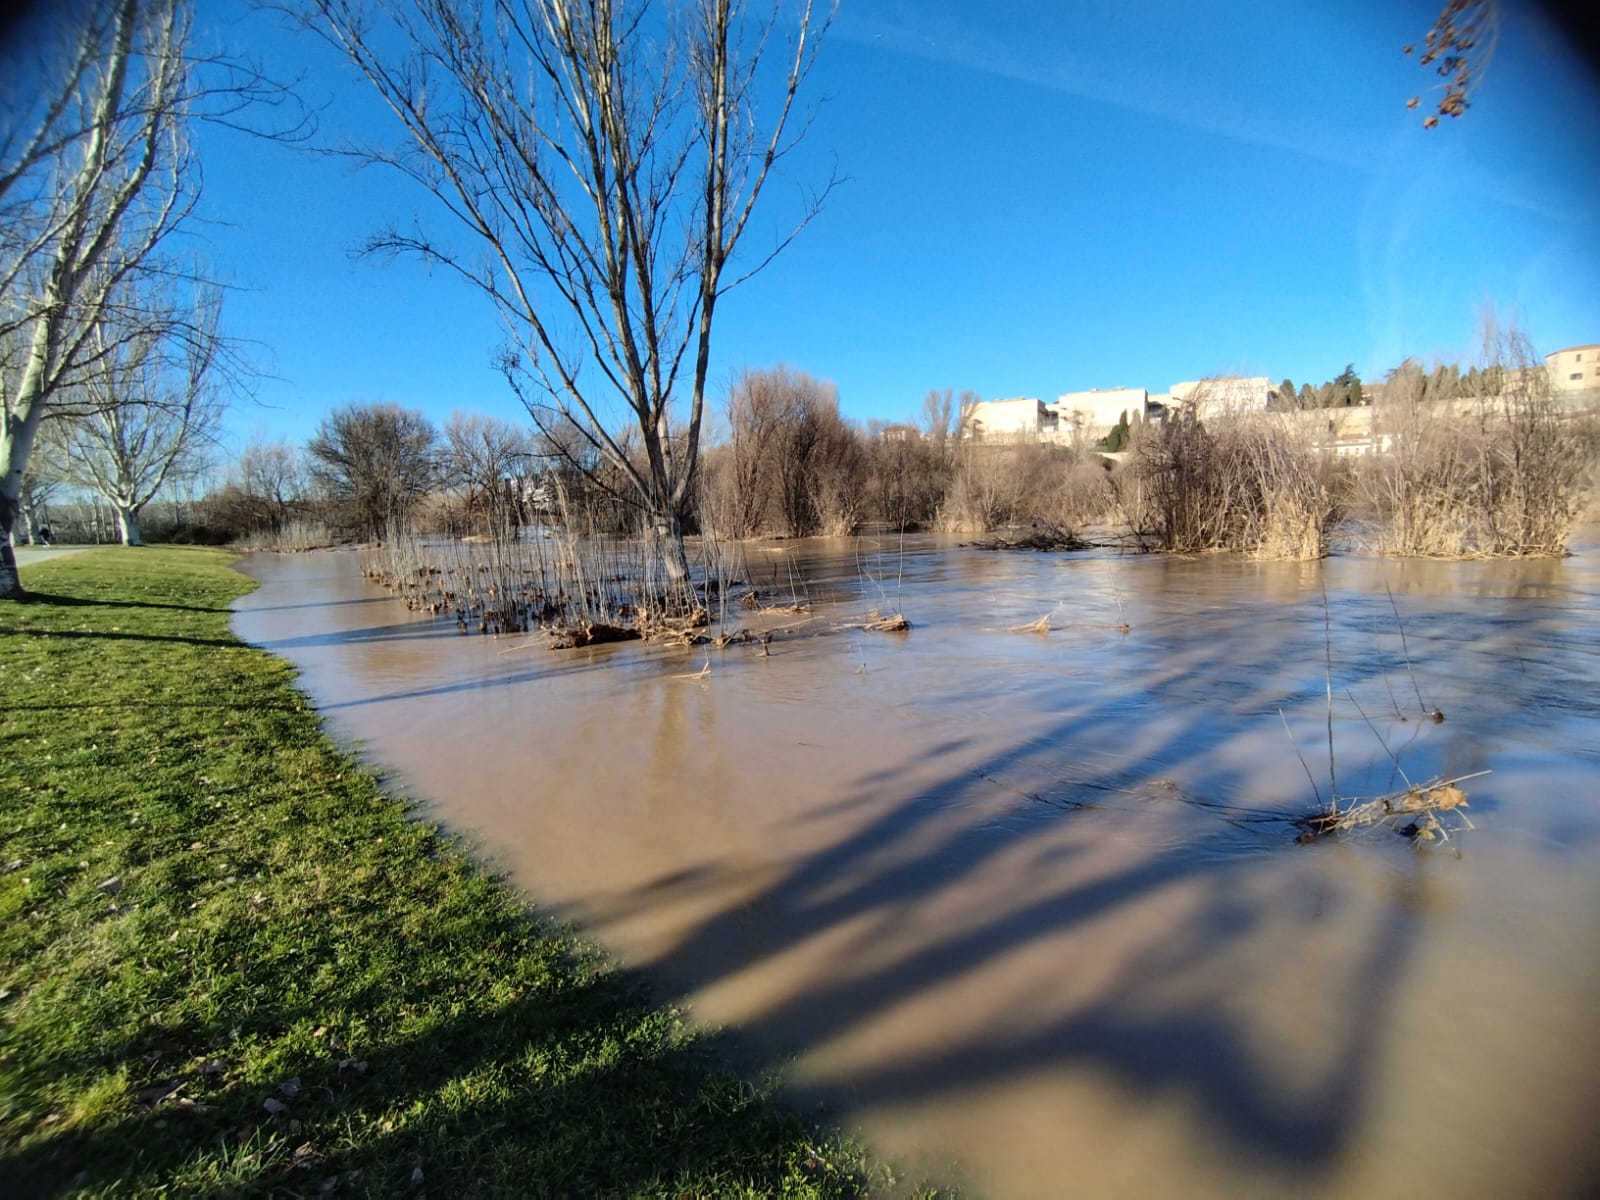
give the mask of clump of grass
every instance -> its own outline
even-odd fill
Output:
[[[855,1145],[816,1129],[776,1102],[771,1082],[753,1088],[720,1068],[716,1043],[647,998],[571,932],[545,924],[327,738],[285,664],[230,637],[227,604],[249,587],[218,550],[107,549],[24,569],[34,600],[1,609],[0,849],[0,1166],[9,1194],[852,1195],[888,1182]]]

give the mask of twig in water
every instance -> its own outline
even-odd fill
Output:
[[[1350,689],[1345,688],[1347,695],[1351,702],[1390,758],[1400,776],[1405,782],[1408,789],[1414,786],[1405,772],[1398,756],[1391,748],[1383,736],[1358,703]]]
[[[1403,722],[1409,720],[1402,712],[1389,680],[1386,660],[1380,647],[1378,651],[1380,673],[1388,693],[1397,718]]]
[[[1329,805],[1332,812],[1337,815],[1339,802],[1336,780],[1336,768],[1333,726],[1333,696],[1331,680],[1331,629],[1325,573],[1319,569],[1319,582],[1321,587],[1324,619],[1325,649],[1325,681],[1327,700],[1327,736],[1329,753],[1330,793]]]
[[[1322,807],[1323,802],[1313,774],[1306,760],[1299,750],[1281,707],[1278,712],[1286,733],[1307,775],[1319,808]]]
[[[1034,622],[1007,627],[1009,632],[1029,632],[1041,634],[1047,634],[1051,632],[1051,614],[1047,613]]]
[[[1405,631],[1394,597],[1388,583],[1385,578],[1385,589],[1391,604],[1402,644],[1403,656],[1423,715],[1431,718],[1437,723],[1444,719],[1442,711],[1436,707],[1431,710],[1423,699],[1409,652]]]

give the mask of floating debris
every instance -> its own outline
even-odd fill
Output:
[[[911,626],[909,620],[902,614],[897,613],[887,617],[882,616],[878,609],[872,609],[868,614],[868,619],[862,627],[868,631],[885,632],[903,632],[909,630]]]
[[[1343,807],[1322,811],[1296,820],[1302,830],[1297,839],[1302,845],[1331,834],[1346,833],[1369,827],[1386,827],[1415,841],[1449,841],[1452,823],[1456,831],[1475,828],[1463,809],[1468,806],[1468,796],[1457,784],[1489,773],[1479,772],[1447,780],[1438,779],[1369,800],[1348,803]],[[1439,814],[1449,814],[1449,821],[1441,820]]]

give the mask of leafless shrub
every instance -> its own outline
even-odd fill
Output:
[[[902,532],[929,527],[935,522],[950,479],[952,467],[948,444],[912,431],[901,430],[893,436],[877,436],[868,445],[867,509],[887,527]]]
[[[1104,460],[1091,455],[1070,463],[1065,467],[1058,487],[1049,496],[1040,517],[1062,529],[1080,529],[1087,525],[1105,521],[1116,509],[1116,495]]]
[[[1261,412],[1224,412],[1202,422],[1191,403],[1156,428],[1141,430],[1134,440],[1131,479],[1120,480],[1119,490],[1130,526],[1160,549],[1181,554],[1223,550],[1276,559],[1310,559],[1325,555],[1338,511],[1329,457],[1315,448],[1303,427],[1284,414]]]
[[[836,388],[808,374],[784,365],[762,370],[746,370],[736,379],[729,402],[730,441],[713,456],[705,485],[702,511],[720,537],[743,538],[765,533],[792,536],[851,534],[859,527],[865,513],[868,465],[858,434],[839,414]]]
[[[339,539],[331,528],[319,522],[305,519],[290,519],[276,529],[258,529],[236,538],[233,544],[242,550],[284,552],[299,552],[327,548],[337,544]]]
[[[1065,520],[1071,505],[1064,500],[1068,478],[1076,459],[1066,448],[1044,445],[1021,439],[990,438],[962,442],[956,454],[951,480],[938,514],[938,527],[951,532],[982,533],[1006,526],[1040,520]]]
[[[1363,464],[1358,489],[1381,552],[1398,556],[1465,557],[1553,556],[1565,553],[1565,542],[1587,500],[1594,458],[1586,418],[1564,411],[1552,396],[1547,374],[1523,334],[1498,327],[1490,315],[1484,323],[1484,366],[1471,393],[1449,401],[1429,401],[1419,370],[1401,368],[1383,391],[1374,420],[1376,453]]]

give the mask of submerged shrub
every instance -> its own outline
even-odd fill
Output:
[[[1524,337],[1514,330],[1498,333],[1491,324],[1485,338],[1487,365],[1470,393],[1447,400],[1430,399],[1426,377],[1411,363],[1394,372],[1374,415],[1375,442],[1379,451],[1363,463],[1358,486],[1378,550],[1400,556],[1473,557],[1552,556],[1565,553],[1565,543],[1586,502],[1593,470],[1592,417],[1567,412],[1552,395],[1547,374]]]
[[[1305,429],[1288,415],[1262,412],[1230,413],[1202,422],[1191,404],[1158,427],[1143,432],[1135,439],[1131,490],[1126,479],[1120,488],[1129,525],[1156,548],[1177,553],[1232,551],[1265,558],[1308,559],[1324,556],[1339,509],[1329,455],[1315,447]]]

